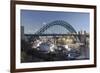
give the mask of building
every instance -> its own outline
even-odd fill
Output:
[[[21,26],[21,40],[24,40],[25,39],[24,32],[24,26]]]

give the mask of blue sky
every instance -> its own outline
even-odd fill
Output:
[[[84,13],[80,12],[82,13],[76,12],[63,12],[49,11],[43,11],[29,10],[21,10],[21,26],[24,26],[24,32],[28,34],[33,34],[40,29],[40,28],[49,23],[56,20],[62,20],[67,22],[72,26],[73,26],[76,31],[87,30],[85,31],[89,32],[89,27],[90,23],[89,19],[90,21],[89,17],[89,13]],[[49,32],[56,32],[60,29],[59,33],[60,32],[64,32],[66,29],[64,27],[58,26],[53,26],[55,27],[52,27],[46,31]]]

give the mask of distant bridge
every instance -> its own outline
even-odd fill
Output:
[[[31,36],[31,38],[34,38],[34,36],[73,36],[79,41],[80,34],[77,34],[76,30],[72,27],[74,26],[72,26],[68,23],[62,20],[57,20],[52,22],[51,22],[45,25],[41,28],[34,34],[25,34],[25,36]],[[69,33],[64,34],[60,33],[62,34],[55,34],[53,31],[52,34],[44,34],[44,33],[47,29],[52,27],[56,25],[58,25],[63,27],[69,31]],[[86,36],[87,37],[89,37],[88,33]],[[82,34],[81,33],[81,35],[82,35]]]

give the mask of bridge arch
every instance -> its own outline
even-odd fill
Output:
[[[41,28],[40,27],[40,31],[39,29],[35,34],[43,34],[43,32],[47,30],[49,28],[53,26],[57,25],[61,26],[65,28],[71,33],[76,33],[75,29],[68,23],[62,20],[57,20],[52,22],[51,22],[45,25]]]

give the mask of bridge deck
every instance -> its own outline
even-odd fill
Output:
[[[81,36],[85,34],[24,34],[26,36],[80,36],[81,35]],[[89,37],[88,33],[87,35],[86,33],[86,37]]]

